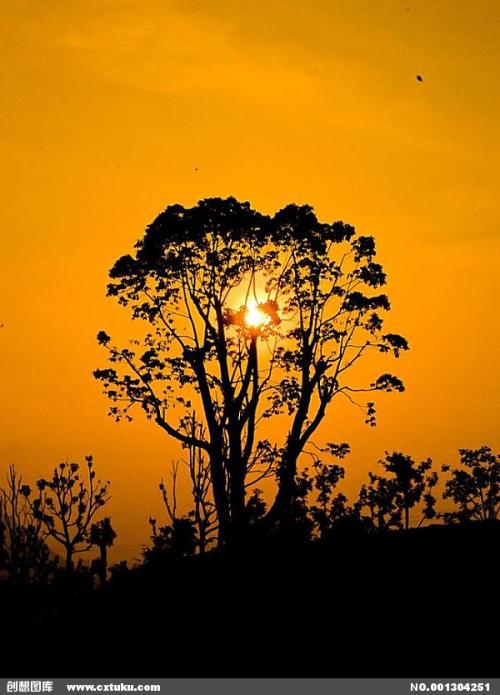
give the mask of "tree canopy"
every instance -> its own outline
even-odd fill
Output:
[[[455,510],[442,514],[448,523],[464,521],[488,521],[498,519],[500,515],[500,456],[494,453],[490,447],[483,446],[478,449],[459,449],[461,467],[452,468],[448,465],[443,466],[443,471],[451,474],[446,482],[443,495],[444,499],[450,499],[457,505]]]
[[[222,543],[241,533],[247,522],[247,491],[265,477],[277,478],[277,494],[265,516],[267,524],[279,523],[293,503],[299,460],[335,400],[343,396],[363,408],[368,425],[375,425],[375,402],[358,400],[375,391],[404,391],[403,381],[388,372],[359,387],[350,377],[357,364],[373,350],[398,356],[409,347],[403,336],[384,330],[383,314],[390,310],[389,298],[381,290],[387,278],[376,258],[375,240],[370,236],[358,235],[351,225],[338,221],[321,223],[310,206],[289,204],[271,217],[234,198],[202,200],[192,208],[171,204],[148,227],[132,253],[120,257],[111,270],[108,293],[131,311],[131,317],[147,325],[143,338],[120,347],[102,330],[97,338],[108,352],[110,366],[94,371],[111,402],[110,412],[117,420],[132,418],[134,407],[139,407],[167,433],[186,447],[196,447],[206,459],[217,516],[219,539]],[[286,419],[286,435],[280,442],[261,435],[260,422]],[[335,443],[318,447],[327,458],[337,453]]]

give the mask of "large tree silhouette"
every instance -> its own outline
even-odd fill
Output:
[[[269,525],[282,521],[293,506],[299,458],[338,397],[345,397],[364,408],[367,424],[375,424],[374,402],[359,403],[360,395],[375,391],[403,391],[402,381],[387,373],[364,385],[349,377],[356,366],[372,350],[398,355],[408,347],[406,340],[397,334],[384,332],[381,313],[390,309],[389,298],[378,290],[387,282],[385,272],[375,260],[375,243],[373,237],[356,235],[354,228],[342,222],[320,223],[310,206],[288,205],[271,218],[232,198],[214,199],[201,200],[193,209],[173,204],[158,216],[137,243],[135,253],[121,257],[111,269],[108,293],[131,311],[132,317],[149,325],[141,339],[121,348],[102,330],[97,339],[108,350],[110,366],[95,372],[111,402],[111,414],[118,419],[132,417],[133,407],[138,406],[169,435],[187,447],[196,447],[207,457],[221,543],[240,536],[249,520],[246,512],[247,490],[265,476],[277,476],[277,495],[263,519]],[[263,419],[287,419],[286,436],[282,441],[272,441],[258,428]],[[203,428],[197,435],[190,425],[195,416]],[[319,447],[328,453],[331,444]]]

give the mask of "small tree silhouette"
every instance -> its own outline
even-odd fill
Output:
[[[333,494],[335,488],[339,482],[344,476],[345,472],[344,468],[336,464],[332,465],[321,463],[317,465],[317,470],[316,474],[313,478],[313,487],[317,492],[317,499],[315,504],[311,505],[310,509],[310,513],[318,529],[320,538],[325,538],[339,520],[347,515],[348,512],[346,496],[341,493]]]
[[[198,545],[197,529],[193,518],[196,512],[190,511],[187,515],[179,516],[177,512],[177,487],[178,473],[180,462],[172,462],[171,477],[172,481],[170,494],[163,480],[159,483],[159,487],[166,512],[170,523],[160,527],[155,518],[150,517],[149,522],[151,529],[151,539],[153,544],[151,548],[145,548],[143,553],[145,561],[151,564],[162,560],[166,557],[173,558],[183,557],[194,554]],[[190,468],[190,472],[195,469]]]
[[[250,527],[256,524],[259,520],[263,518],[267,510],[267,505],[263,498],[263,491],[258,488],[254,488],[247,499],[246,508],[247,522]]]
[[[102,585],[107,581],[107,568],[108,564],[107,557],[107,549],[112,546],[117,535],[112,527],[110,518],[106,517],[92,525],[90,529],[89,540],[91,544],[98,547],[100,552],[100,556],[96,564],[101,584]]]
[[[183,420],[183,428],[187,435],[191,437],[190,443],[184,445],[188,453],[188,459],[183,461],[188,467],[191,484],[192,496],[194,507],[188,516],[193,518],[196,529],[197,543],[200,554],[204,554],[206,550],[216,538],[217,532],[217,514],[212,495],[211,474],[209,462],[205,450],[197,445],[196,441],[204,438],[206,434],[204,426],[197,420],[194,412]],[[166,487],[161,488],[165,505],[168,511],[168,503]],[[176,472],[173,478],[174,489],[173,493],[175,497]]]
[[[34,515],[27,499],[29,492],[29,486],[25,485],[21,475],[17,473],[14,466],[10,466],[7,476],[7,486],[0,488],[0,507],[1,565],[12,580],[22,583],[32,581],[46,581],[56,568],[57,563],[55,559],[51,557],[50,551],[45,541],[48,534],[44,528],[41,520]]]
[[[176,559],[189,556],[194,555],[197,545],[196,531],[192,519],[186,516],[182,517],[174,517],[169,525],[159,527],[155,518],[150,518],[149,520],[151,531],[152,548],[145,548],[143,553],[145,561],[149,564],[154,564],[165,559]]]
[[[217,517],[215,505],[212,498],[211,473],[205,450],[196,445],[195,440],[199,437],[203,437],[205,433],[203,425],[197,421],[195,413],[190,414],[183,419],[181,426],[184,431],[194,439],[183,447],[187,450],[187,459],[172,462],[170,486],[161,480],[159,487],[169,522],[167,526],[159,527],[156,519],[150,517],[150,523],[153,543],[157,550],[170,550],[173,544],[179,548],[184,542],[187,548],[180,554],[188,554],[197,549],[200,554],[204,554],[216,538],[217,530]],[[177,511],[177,489],[179,469],[181,462],[188,469],[194,508],[185,515],[179,515]],[[196,546],[191,548],[191,538],[193,532]]]
[[[89,534],[93,519],[110,498],[108,491],[109,481],[103,483],[95,480],[96,475],[93,469],[93,456],[86,456],[86,480],[80,473],[80,466],[76,463],[62,463],[54,469],[51,479],[41,479],[37,481],[38,497],[31,499],[31,489],[25,489],[25,495],[29,502],[34,517],[43,523],[48,535],[63,547],[65,552],[65,566],[68,571],[73,568],[73,556],[77,553],[88,551],[92,545]]]
[[[500,456],[493,453],[490,447],[484,446],[478,449],[459,449],[461,468],[452,468],[448,465],[443,466],[442,471],[451,473],[451,478],[446,481],[443,498],[453,500],[458,507],[455,511],[443,513],[442,516],[447,523],[470,521],[482,521],[498,519],[500,515]]]
[[[308,512],[314,524],[314,534],[325,539],[338,521],[353,513],[348,506],[345,495],[336,492],[336,488],[345,475],[345,470],[341,465],[330,463],[325,463],[315,450],[308,450],[307,452],[313,460],[313,467],[310,474],[308,468],[304,473],[305,479],[309,479],[308,487],[308,497],[312,499],[308,506]],[[351,452],[348,443],[337,444],[329,443],[321,452],[327,452],[332,456],[339,459],[345,458]]]
[[[383,529],[388,528],[406,529],[410,528],[411,512],[420,502],[424,503],[422,515],[417,526],[421,526],[425,519],[436,517],[435,506],[436,500],[432,494],[432,490],[438,482],[438,476],[436,472],[429,472],[432,466],[432,460],[428,459],[418,464],[409,456],[402,453],[395,452],[391,454],[387,453],[385,459],[379,462],[387,473],[391,474],[395,477],[387,477],[369,473],[369,484],[361,487],[359,498],[355,506],[358,512],[362,517],[364,509],[368,510],[368,517],[364,518],[375,528]]]

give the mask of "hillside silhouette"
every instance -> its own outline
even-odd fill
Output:
[[[375,366],[371,356],[397,360],[410,348],[407,339],[384,326],[392,305],[383,290],[388,278],[377,258],[375,240],[341,221],[321,223],[310,206],[287,205],[271,217],[234,198],[209,198],[190,208],[171,204],[149,225],[131,253],[120,256],[111,269],[108,292],[141,327],[142,337],[115,339],[101,329],[96,336],[107,363],[93,372],[109,402],[109,415],[118,422],[144,417],[180,447],[181,456],[158,484],[164,515],[149,518],[149,541],[132,567],[123,560],[109,567],[108,552],[120,534],[107,510],[112,484],[99,479],[93,457],[56,464],[47,476],[30,482],[12,465],[0,486],[0,592],[4,640],[2,655],[10,673],[59,676],[409,676],[495,676],[500,669],[496,655],[499,615],[497,562],[500,536],[500,456],[489,446],[459,449],[458,460],[439,466],[430,458],[417,462],[409,452],[387,450],[350,500],[342,491],[342,481],[349,476],[350,443],[324,440],[341,398],[371,427],[376,425],[377,393],[404,393],[403,380],[388,371],[365,376]],[[190,501],[186,507],[179,504],[180,466],[188,478]]]
[[[424,672],[429,677],[451,673],[463,677],[497,675],[496,642],[491,633],[499,622],[497,567],[500,527],[498,518],[478,521],[446,515],[424,527],[375,527],[370,518],[348,512],[333,522],[326,534],[322,525],[314,526],[315,511],[305,501],[300,515],[288,527],[264,536],[259,532],[236,545],[212,549],[200,554],[184,523],[176,538],[174,528],[163,545],[152,541],[141,561],[132,567],[121,561],[106,573],[102,565],[78,563],[69,570],[46,555],[21,577],[5,564],[0,587],[4,625],[10,626],[3,648],[4,663],[29,675],[45,672],[49,663],[52,676],[102,675],[141,676],[408,676]],[[109,518],[100,526],[106,531]]]

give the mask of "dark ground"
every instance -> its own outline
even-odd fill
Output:
[[[500,524],[447,527],[433,527],[382,536],[341,535],[329,543],[288,544],[272,542],[249,548],[239,554],[221,554],[192,558],[156,569],[131,571],[91,593],[71,587],[22,590],[2,585],[2,670],[6,675],[59,677],[294,676],[489,677],[500,676],[499,636],[499,574]]]

